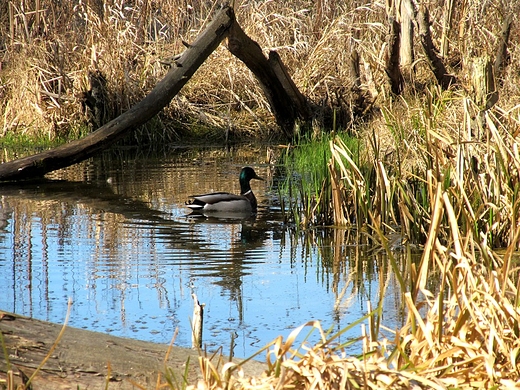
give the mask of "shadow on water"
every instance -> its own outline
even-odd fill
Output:
[[[260,217],[249,214],[220,214],[204,215],[191,213],[186,211],[184,220],[173,220],[169,213],[152,208],[149,203],[140,200],[114,193],[112,186],[62,180],[42,179],[18,184],[6,184],[0,185],[2,197],[15,198],[19,201],[58,202],[71,205],[79,204],[89,209],[92,214],[107,213],[123,216],[129,226],[156,230],[170,250],[178,249],[187,250],[198,254],[204,261],[205,265],[196,276],[218,276],[226,278],[219,285],[228,286],[230,290],[235,290],[233,285],[239,277],[249,274],[244,269],[244,260],[259,261],[259,257],[254,254],[255,249],[262,247],[270,231],[278,224],[268,221],[265,214]],[[232,261],[231,268],[219,261],[211,261],[219,258],[219,250],[215,248],[212,242],[202,235],[198,235],[197,225],[205,224],[212,226],[239,226],[239,232],[231,242],[228,260]],[[12,208],[5,204],[0,215],[0,228],[7,225],[12,216]]]
[[[154,222],[168,222],[168,220],[162,217],[166,214],[151,208],[147,203],[120,195],[114,193],[112,189],[108,184],[103,186],[90,183],[63,180],[42,179],[18,183],[6,183],[0,184],[0,193],[5,197],[13,197],[19,200],[34,201],[43,201],[64,202],[70,204],[76,204],[80,203],[92,209],[93,212],[109,212],[121,215],[129,219],[133,219],[137,218]]]
[[[191,292],[196,292],[201,302],[206,304],[204,343],[210,348],[228,345],[230,338],[236,341],[236,356],[248,356],[279,335],[287,335],[291,329],[311,319],[320,319],[325,327],[342,328],[366,314],[366,300],[377,301],[384,289],[389,326],[398,322],[402,312],[397,290],[386,260],[382,255],[367,256],[367,249],[353,244],[352,232],[341,229],[312,230],[304,234],[293,234],[283,226],[281,210],[269,186],[253,186],[260,204],[257,216],[241,218],[190,215],[184,204],[190,194],[220,190],[239,192],[236,175],[241,166],[255,163],[259,157],[243,158],[226,155],[213,158],[186,156],[124,158],[116,161],[95,161],[71,171],[62,172],[53,179],[17,184],[3,184],[0,188],[0,283],[7,291],[0,299],[0,309],[60,323],[64,319],[67,298],[72,297],[75,301],[70,324],[74,326],[157,342],[169,342],[176,326],[180,328],[176,345],[189,346],[191,337],[189,322],[192,312]],[[269,166],[256,165],[255,169],[271,183],[275,180]],[[358,337],[358,332],[345,337]]]

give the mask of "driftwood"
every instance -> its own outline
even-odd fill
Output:
[[[178,57],[175,64],[167,74],[145,98],[118,117],[82,139],[71,142],[51,150],[0,165],[0,181],[27,179],[42,176],[46,173],[78,163],[108,148],[115,142],[127,135],[149,120],[165,107],[187,82],[204,61],[219,45],[226,36],[229,28],[235,21],[233,9],[227,6],[219,10],[212,21],[190,46]]]
[[[428,9],[424,6],[422,4],[419,10],[418,20],[420,41],[426,56],[428,59],[430,67],[434,74],[439,84],[443,89],[447,89],[452,85],[456,83],[456,79],[455,76],[448,73],[446,67],[443,62],[441,57],[438,55],[431,36],[429,14]]]

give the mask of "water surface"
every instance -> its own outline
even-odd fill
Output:
[[[113,152],[47,176],[48,180],[35,183],[0,186],[0,309],[58,323],[64,322],[69,297],[73,302],[69,325],[76,327],[160,343],[169,343],[177,327],[179,332],[174,344],[186,347],[191,345],[190,319],[193,312],[193,292],[205,306],[203,343],[211,350],[221,346],[228,352],[233,338],[235,356],[247,357],[281,334],[285,338],[292,329],[310,320],[320,320],[324,328],[341,329],[366,314],[368,299],[377,305],[380,289],[385,290],[384,317],[386,326],[397,327],[401,310],[398,290],[385,258],[370,250],[353,244],[348,231],[340,229],[315,230],[307,234],[294,235],[284,224],[277,198],[276,183],[280,178],[274,165],[265,162],[265,148],[239,148],[235,150],[177,150],[160,154]],[[238,173],[243,165],[251,165],[267,182],[251,181],[259,203],[258,215],[254,218],[236,219],[192,218],[184,204],[189,195],[213,191],[239,192]],[[342,337],[342,341],[359,336],[361,330],[357,327]]]

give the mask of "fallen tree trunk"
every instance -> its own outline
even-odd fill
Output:
[[[261,48],[258,43],[251,39],[242,29],[239,24],[235,22],[230,29],[228,37],[228,48],[231,53],[242,61],[253,73],[257,79],[270,105],[278,125],[289,139],[293,139],[296,119],[299,118],[306,120],[310,119],[311,109],[306,99],[300,92],[288,74],[279,56],[276,52],[271,52],[268,60],[264,55]]]
[[[144,99],[116,118],[82,139],[71,142],[51,150],[6,163],[0,164],[0,181],[19,180],[42,176],[46,173],[78,163],[110,147],[117,141],[130,133],[139,126],[145,123],[163,109],[187,82],[199,67],[227,36],[229,28],[236,21],[232,7],[225,6],[217,13],[212,21],[197,38],[176,60],[167,74]]]
[[[84,160],[110,147],[117,141],[148,121],[167,105],[186,83],[205,60],[218,46],[228,36],[228,48],[231,53],[242,61],[255,75],[269,103],[278,124],[288,139],[293,139],[296,120],[300,119],[307,122],[312,120],[315,108],[297,88],[278,54],[271,50],[268,60],[264,55],[259,45],[249,37],[245,33],[236,21],[233,9],[225,5],[216,15],[214,19],[197,38],[193,44],[184,44],[187,48],[183,54],[175,57],[166,63],[172,67],[168,73],[144,99],[116,118],[83,139],[71,142],[51,150],[0,165],[0,181],[20,180],[43,176],[49,172],[69,166]]]

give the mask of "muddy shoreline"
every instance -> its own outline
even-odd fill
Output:
[[[156,388],[158,375],[165,372],[165,366],[173,371],[177,379],[182,379],[188,362],[189,384],[196,384],[200,374],[197,351],[173,346],[166,361],[168,345],[117,337],[102,333],[67,327],[59,343],[33,382],[33,389],[57,389],[97,389],[104,388],[109,379],[109,389],[137,389],[133,382],[147,389]],[[7,361],[3,350],[0,356],[0,389],[5,381],[9,363],[15,375],[15,383],[21,383],[21,372],[29,377],[47,355],[62,329],[61,325],[4,312],[0,312],[0,327],[9,357]],[[264,369],[264,364],[254,361],[243,366],[247,376],[260,376]]]

